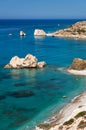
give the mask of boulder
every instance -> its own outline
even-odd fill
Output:
[[[8,69],[12,67],[10,66],[12,65],[8,64],[3,67]]]
[[[42,62],[38,62],[37,66],[39,67],[37,68],[43,68],[46,64],[43,60]]]
[[[86,60],[81,59],[79,58],[75,58],[73,61],[72,65],[68,68],[70,69],[77,70],[86,70]]]
[[[39,29],[35,29],[34,34],[34,36],[46,36],[47,35],[44,31]]]
[[[7,65],[6,64],[4,68],[42,68],[47,64],[43,61],[44,62],[38,62],[38,59],[34,56],[30,54],[28,54],[28,56],[27,54],[25,58],[19,58],[18,56],[14,56]]]
[[[20,31],[20,36],[26,36],[26,34],[22,31]]]

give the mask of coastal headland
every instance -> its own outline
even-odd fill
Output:
[[[81,22],[77,22],[74,24],[65,29],[57,30],[56,32],[52,33],[47,33],[42,30],[38,29],[35,30],[34,35],[37,36],[46,36],[59,37],[73,38],[78,39],[86,39],[86,21],[79,21]]]

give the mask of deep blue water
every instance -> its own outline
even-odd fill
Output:
[[[53,32],[57,30],[65,28],[78,21],[80,20],[0,20],[0,130],[33,130],[36,125],[40,123],[49,118],[57,112],[65,105],[75,96],[86,90],[86,77],[84,76],[74,76],[69,74],[65,72],[65,68],[69,66],[72,62],[73,58],[78,57],[85,59],[86,59],[86,40],[78,40],[62,38],[46,37],[44,37],[38,38],[33,35],[35,29],[42,29],[46,31],[47,33],[49,32]],[[30,53],[34,55],[38,58],[39,61],[46,61],[47,65],[45,68],[41,69],[4,69],[4,65],[8,63],[11,58],[16,55],[20,57],[24,57],[29,53]],[[27,34],[24,38],[19,36],[19,31],[22,30]],[[68,98],[63,99],[64,94]],[[7,35],[10,33],[14,34],[11,36]],[[26,95],[26,92],[30,93],[28,94],[30,95]],[[21,97],[21,92],[23,95],[23,97]]]

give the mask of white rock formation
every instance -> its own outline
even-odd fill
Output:
[[[35,29],[34,34],[34,36],[46,36],[47,35],[44,31],[39,29]]]
[[[16,67],[21,66],[22,63],[23,65],[24,59],[25,58],[21,58],[21,60],[18,56],[14,56],[10,61],[9,65],[10,63],[10,67],[11,66],[14,68],[18,68]]]
[[[27,34],[22,31],[20,31],[20,36],[27,36],[25,35]]]
[[[28,54],[28,56],[27,54],[25,58],[20,58],[17,56],[15,56],[10,60],[9,64],[5,65],[4,69],[5,68],[42,68],[47,64],[43,61],[44,62],[38,62],[38,59],[34,56],[30,54]]]
[[[46,64],[43,60],[42,62],[38,62],[37,66],[39,67],[37,68],[43,68]]]
[[[22,67],[29,67],[33,68],[37,67],[37,58],[34,56],[30,54],[26,55],[26,56],[22,64]]]

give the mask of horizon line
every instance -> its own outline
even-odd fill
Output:
[[[86,20],[86,18],[46,18],[48,19],[44,18],[39,18],[41,19],[37,18],[38,19],[34,18],[0,18],[0,20]]]

